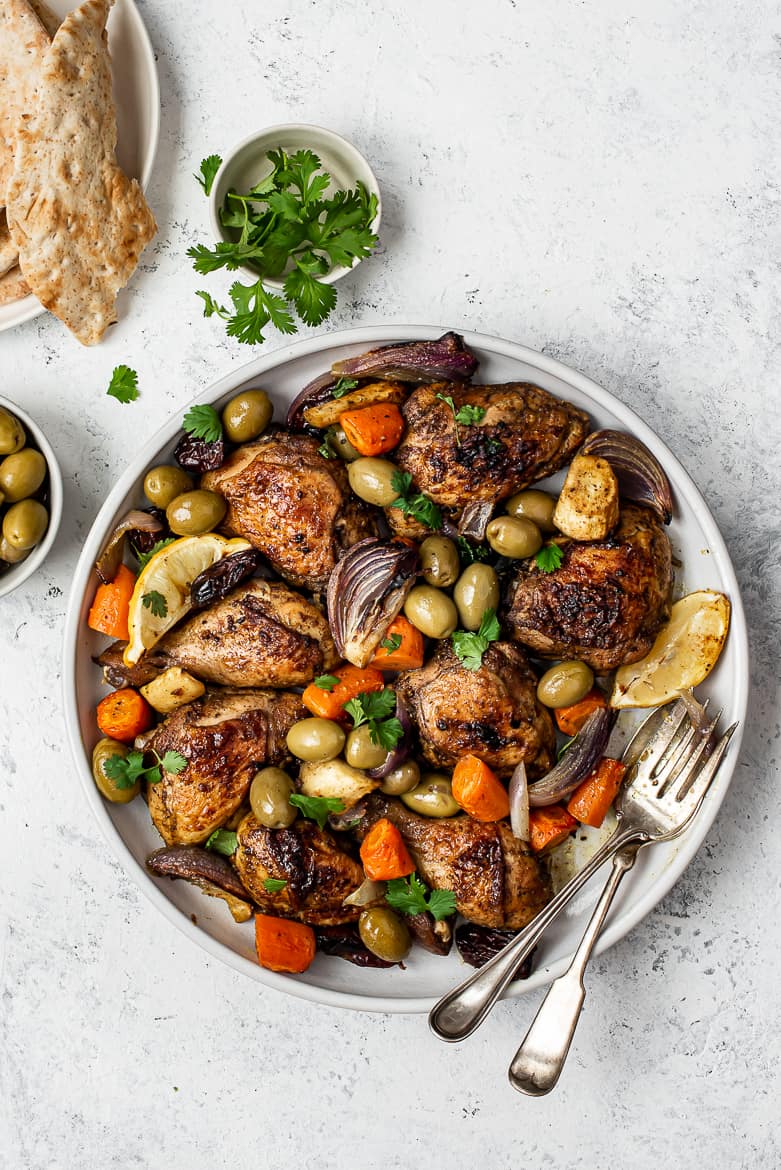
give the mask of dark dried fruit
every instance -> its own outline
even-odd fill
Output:
[[[222,439],[210,442],[184,434],[174,450],[174,456],[181,467],[188,471],[199,474],[218,469],[225,460],[224,443]]]
[[[133,549],[142,554],[148,553],[164,536],[145,529],[132,529],[125,536]],[[164,510],[154,507],[140,509],[162,525],[164,534],[167,530],[167,522]]]
[[[223,558],[201,572],[193,581],[191,587],[191,598],[193,609],[198,610],[211,605],[224,598],[243,581],[254,573],[260,561],[260,555],[255,549],[247,549]]]
[[[405,916],[405,922],[410,932],[418,943],[431,953],[441,956],[447,955],[451,948],[453,939],[452,920],[444,919],[437,921],[430,912],[424,911],[417,914]]]
[[[359,967],[388,968],[398,965],[381,959],[369,951],[362,942],[355,924],[315,927],[318,950],[326,954],[343,958]]]
[[[481,926],[471,923],[464,923],[457,927],[455,934],[457,948],[464,961],[474,967],[481,967],[498,953],[518,932],[507,931]],[[533,966],[534,950],[525,961],[516,974],[516,979],[525,979],[529,977]]]

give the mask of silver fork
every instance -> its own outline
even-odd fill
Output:
[[[628,847],[641,848],[653,842],[668,841],[682,833],[695,816],[726,751],[736,723],[713,745],[719,715],[699,730],[692,725],[686,704],[680,700],[654,711],[641,726],[622,756],[627,770],[616,804],[617,825],[613,834],[540,913],[507,946],[459,986],[440,999],[429,1015],[430,1028],[442,1039],[451,1043],[466,1038],[479,1026],[548,928],[575,894],[604,863]]]

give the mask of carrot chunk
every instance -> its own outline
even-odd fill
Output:
[[[423,635],[404,616],[399,615],[390,624],[384,640],[395,642],[400,639],[398,646],[393,650],[384,645],[379,646],[370,664],[383,671],[399,671],[419,668],[423,665],[424,645]]]
[[[593,711],[607,706],[607,699],[599,688],[595,687],[582,699],[573,705],[556,709],[554,713],[559,730],[570,736],[576,735],[581,729],[586,720]]]
[[[132,743],[136,736],[149,729],[154,721],[152,708],[138,692],[131,688],[123,688],[108,695],[97,705],[96,714],[98,727],[104,735],[124,743]]]
[[[121,563],[111,584],[102,584],[98,586],[93,603],[88,615],[87,624],[91,629],[119,640],[127,641],[129,636],[128,627],[129,606],[137,578],[127,566]]]
[[[530,829],[530,844],[533,851],[540,854],[551,850],[564,841],[577,826],[577,820],[560,804],[531,810],[529,817]]]
[[[315,956],[316,950],[316,937],[311,927],[303,923],[270,915],[255,914],[255,940],[258,963],[263,967],[272,971],[290,973],[302,973],[309,967]]]
[[[474,755],[466,755],[458,760],[452,775],[452,792],[455,799],[473,819],[484,822],[495,822],[508,816],[510,811],[508,793],[496,775],[484,762]]]
[[[362,668],[347,664],[334,671],[333,675],[338,681],[330,691],[318,686],[313,682],[307,686],[302,696],[303,705],[314,715],[323,718],[337,720],[345,717],[344,704],[362,693],[369,693],[381,690],[386,686],[383,677],[379,670],[370,667]]]
[[[568,801],[567,808],[571,815],[584,824],[597,828],[601,826],[608,811],[619,791],[625,771],[625,765],[618,760],[604,757],[574,792]]]
[[[404,420],[399,407],[391,403],[382,403],[342,413],[339,418],[339,423],[352,446],[364,456],[376,456],[390,451],[397,446],[404,432]]]
[[[360,847],[360,856],[366,876],[373,881],[385,881],[403,877],[414,871],[415,865],[405,845],[400,832],[389,820],[382,818],[375,823],[365,837]]]

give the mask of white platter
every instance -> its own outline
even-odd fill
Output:
[[[117,121],[117,158],[124,171],[132,178],[137,178],[145,190],[150,179],[158,142],[160,123],[160,93],[154,54],[147,32],[134,0],[117,0],[108,17],[107,27],[112,64]],[[30,295],[0,307],[0,332],[14,327],[47,311],[34,296]],[[49,7],[62,19],[77,6],[78,0],[49,0]]]
[[[142,799],[123,807],[104,803],[91,778],[90,752],[98,737],[93,708],[105,691],[92,658],[106,642],[87,628],[85,619],[95,589],[92,565],[115,521],[140,499],[144,470],[160,461],[172,461],[172,451],[179,434],[183,408],[151,439],[119,477],[87,537],[74,577],[66,625],[63,674],[66,720],[76,766],[89,805],[117,856],[153,903],[198,946],[266,986],[310,1000],[351,1009],[396,1012],[427,1012],[438,998],[471,971],[454,952],[445,960],[414,949],[404,970],[360,969],[338,958],[319,955],[305,975],[287,976],[263,970],[254,959],[252,923],[236,926],[222,903],[205,897],[185,882],[151,878],[144,866],[146,856],[161,844]],[[700,493],[671,452],[631,410],[583,375],[546,356],[511,342],[466,332],[465,340],[481,360],[475,382],[531,381],[589,411],[594,426],[631,431],[655,453],[671,478],[677,513],[669,531],[674,551],[683,564],[677,571],[677,594],[705,587],[723,591],[732,601],[732,622],[728,642],[716,669],[699,691],[724,708],[724,725],[739,719],[740,726],[696,823],[680,841],[643,851],[633,872],[625,879],[598,948],[603,951],[636,926],[672,886],[698,850],[724,798],[737,759],[747,706],[748,678],[748,639],[738,586],[726,547]],[[275,418],[282,419],[287,403],[307,382],[339,358],[395,341],[436,337],[447,329],[421,326],[382,326],[349,330],[289,345],[249,363],[204,391],[195,401],[221,405],[240,388],[261,384],[275,401]],[[544,985],[564,971],[583,930],[601,875],[597,875],[543,939],[531,978],[510,988],[512,996]]]

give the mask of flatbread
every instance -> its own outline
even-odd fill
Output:
[[[142,250],[156,233],[156,223],[137,181],[128,179],[115,160],[117,134],[111,70],[105,25],[112,0],[87,0],[63,21],[43,62],[35,104],[19,128],[16,141],[15,164],[6,204],[9,227],[20,254],[20,267],[30,287],[42,304],[64,322],[84,345],[96,344],[116,317],[116,296],[135,270]]]
[[[53,38],[61,22],[59,17],[41,0],[29,0],[30,5],[41,23],[47,32],[50,38]]]
[[[19,300],[29,295],[30,289],[23,277],[19,268],[14,267],[0,278],[0,306]]]
[[[19,120],[28,110],[34,95],[43,58],[50,45],[51,38],[26,0],[0,0],[0,208],[7,203],[7,190],[14,164],[14,146]]]
[[[18,261],[18,249],[11,238],[7,224],[4,209],[0,208],[0,277],[16,265]]]

